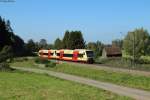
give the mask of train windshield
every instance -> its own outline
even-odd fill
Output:
[[[94,55],[93,51],[86,51],[87,57],[94,57]]]

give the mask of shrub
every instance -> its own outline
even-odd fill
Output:
[[[141,56],[140,60],[139,61],[140,64],[150,64],[150,56]]]
[[[52,62],[48,62],[50,63],[45,64],[45,67],[51,67],[52,68],[56,66],[56,63]]]
[[[11,69],[8,63],[0,63],[0,71],[8,71],[12,70],[12,67]]]
[[[125,58],[100,58],[98,59],[97,59],[96,63],[97,61],[97,63],[106,65],[116,67],[131,67],[132,63],[132,60],[128,58],[129,59]]]
[[[29,59],[27,57],[19,57],[17,58],[16,58],[13,60],[19,62],[26,61]]]
[[[46,64],[50,62],[46,59],[40,58],[38,57],[33,60],[37,63],[44,64]]]

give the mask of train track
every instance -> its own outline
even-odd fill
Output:
[[[81,67],[89,68],[93,69],[102,70],[116,72],[122,72],[135,75],[150,76],[150,72],[146,71],[142,71],[133,69],[128,69],[116,67],[107,66],[99,64],[93,64],[79,63],[74,62],[62,61],[56,61],[59,63],[66,63]]]

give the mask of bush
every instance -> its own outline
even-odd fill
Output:
[[[44,64],[48,64],[50,62],[46,59],[45,59],[37,57],[37,59],[36,57],[34,61],[37,63]]]
[[[13,60],[19,62],[26,61],[29,59],[27,57],[19,57],[17,58],[16,58]]]
[[[52,68],[56,66],[56,63],[52,62],[48,62],[50,63],[45,64],[45,67],[51,67]]]
[[[12,67],[11,69],[8,63],[0,63],[0,71],[8,71],[12,70]]]
[[[121,58],[101,58],[97,59],[96,63],[102,64],[114,67],[131,67],[132,64],[132,60],[131,59]]]
[[[97,62],[95,63],[104,64],[109,61],[108,60],[107,58],[102,58],[100,57],[95,60]]]
[[[139,63],[142,64],[150,64],[150,56],[143,56],[139,59]]]

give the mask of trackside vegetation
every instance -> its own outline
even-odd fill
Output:
[[[50,70],[60,72],[71,74],[79,76],[85,77],[96,80],[101,81],[110,82],[116,84],[125,86],[130,87],[141,89],[143,89],[149,91],[150,91],[150,77],[136,75],[126,74],[128,73],[115,72],[100,70],[93,69],[91,68],[87,68],[76,65],[68,64],[65,63],[61,64],[57,64],[56,66],[50,67],[51,66],[47,67],[41,67],[47,70]],[[13,66],[24,67],[28,67],[41,68],[34,64],[35,63],[33,59],[32,60],[24,61],[20,63],[21,62],[14,62],[10,64]]]
[[[62,64],[52,68],[50,66],[49,69],[55,71],[62,72],[66,73],[80,76],[89,78],[94,79],[100,81],[102,81],[114,83],[116,84],[125,86],[130,87],[142,89],[149,91],[150,91],[150,77],[141,76],[135,75],[137,76],[124,73],[116,72],[115,72],[100,70],[93,69],[80,67],[78,66],[66,64]]]
[[[76,83],[48,76],[44,75],[37,74],[24,72],[14,71],[16,72],[0,72],[0,99],[3,100],[49,100],[47,99],[52,100],[133,100],[130,98],[126,97],[117,95],[110,92],[99,89],[92,87]]]

